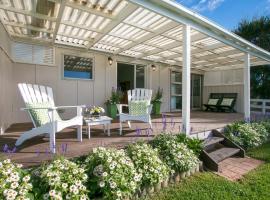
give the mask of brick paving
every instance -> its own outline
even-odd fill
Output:
[[[236,181],[240,179],[246,174],[259,166],[265,162],[258,160],[252,158],[246,157],[245,158],[231,157],[232,158],[228,158],[219,163],[219,172],[215,173],[227,179],[232,181]]]

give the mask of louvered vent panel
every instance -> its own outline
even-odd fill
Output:
[[[54,48],[51,47],[39,46],[34,45],[33,48],[33,62],[37,64],[42,64],[53,65],[54,63]]]
[[[38,45],[34,45],[22,43],[13,43],[13,50],[12,48],[13,53],[13,57],[16,62],[20,62],[27,63],[45,65],[54,65],[55,56],[53,47],[42,46]]]
[[[33,53],[32,45],[21,43],[13,43],[12,49],[13,57],[16,62],[21,62],[32,63],[33,59],[32,57]]]

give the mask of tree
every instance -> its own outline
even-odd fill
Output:
[[[246,19],[241,21],[238,26],[235,30],[234,32],[238,35],[246,39],[252,43],[268,51],[270,51],[270,17],[268,16],[263,16],[259,18],[253,18],[252,20],[248,20]],[[267,66],[256,66],[251,68],[251,97],[253,98],[270,99],[270,65],[265,65]]]

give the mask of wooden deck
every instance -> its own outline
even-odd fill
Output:
[[[149,131],[147,124],[141,123],[132,123],[132,129],[128,128],[127,123],[123,129],[123,136],[119,136],[119,125],[117,121],[114,121],[111,126],[111,135],[109,138],[103,131],[103,126],[98,126],[91,128],[91,139],[89,140],[87,135],[83,135],[83,143],[77,142],[75,129],[72,128],[66,129],[62,132],[58,133],[56,141],[58,154],[64,155],[70,158],[88,154],[94,147],[103,146],[120,148],[130,143],[140,140],[149,140],[164,130],[175,133],[179,132],[181,126],[182,120],[179,113],[166,113],[164,119],[160,116],[156,117],[152,120],[153,126],[153,131]],[[49,153],[49,146],[48,139],[43,137],[37,137],[24,143],[24,144],[15,150],[14,147],[15,142],[21,133],[32,128],[32,123],[26,123],[24,124],[14,124],[8,129],[4,135],[0,135],[0,156],[11,158],[15,162],[21,163],[25,166],[30,166],[37,165],[44,161],[49,160],[54,156]],[[196,134],[196,133],[224,127],[225,125],[237,120],[243,119],[243,115],[236,113],[222,113],[200,112],[191,112],[191,120],[192,134]]]

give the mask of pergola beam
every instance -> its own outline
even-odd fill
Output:
[[[88,49],[94,46],[94,44],[99,42],[103,37],[111,31],[119,24],[125,19],[138,8],[138,6],[134,4],[130,4],[130,2],[124,9],[118,17],[114,19],[104,28],[103,33],[103,34],[98,35],[94,40],[92,44],[87,45],[87,49]]]
[[[42,28],[26,24],[25,24],[14,22],[3,21],[3,24],[6,25],[12,26],[15,27],[24,28],[30,30],[39,31],[37,32],[51,33],[52,35],[53,31],[54,30],[45,29],[47,28]]]
[[[18,14],[20,14],[33,17],[44,20],[46,20],[54,22],[58,19],[55,17],[51,17],[47,15],[41,14],[31,11],[24,10],[20,9],[17,9],[13,7],[6,6],[1,4],[0,7],[0,9],[4,9],[3,10],[12,12]]]
[[[53,35],[53,42],[55,43],[56,38],[60,25],[61,21],[64,11],[66,3],[66,0],[62,0],[60,6],[58,13],[58,14],[55,27]]]

